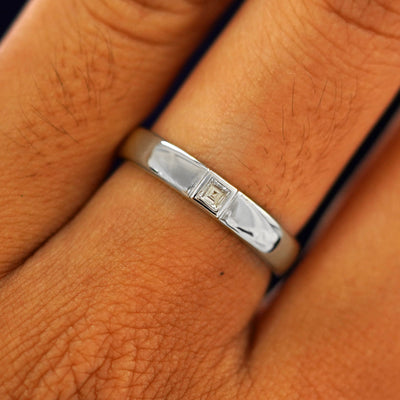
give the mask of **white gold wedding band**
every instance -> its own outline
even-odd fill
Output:
[[[297,241],[280,226],[266,211],[218,175],[189,154],[150,131],[143,128],[139,128],[132,132],[123,144],[120,152],[121,156],[136,163],[169,185],[213,216],[238,236],[258,254],[270,267],[275,274],[280,275],[287,271],[297,258],[300,247]]]

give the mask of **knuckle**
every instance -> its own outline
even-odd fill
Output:
[[[77,145],[82,142],[101,147],[105,145],[94,141],[91,129],[99,123],[109,124],[111,120],[103,111],[104,104],[111,98],[116,104],[133,92],[125,88],[136,86],[135,76],[145,75],[150,82],[152,70],[156,76],[158,53],[151,57],[145,56],[147,46],[162,46],[167,48],[177,46],[196,30],[190,29],[203,10],[202,5],[210,0],[181,0],[172,2],[165,0],[75,0],[74,6],[67,10],[67,19],[75,22],[59,41],[46,43],[48,56],[47,61],[40,70],[35,70],[29,78],[32,90],[22,95],[17,126],[10,127],[7,133],[9,141],[29,150],[36,159],[39,154],[45,156],[46,161],[59,163],[56,155],[62,153],[68,159],[76,153]],[[163,60],[167,52],[163,50],[160,56]],[[67,149],[74,149],[69,152],[59,152]],[[137,73],[132,76],[132,68]]]
[[[400,7],[398,3],[388,0],[322,0],[323,7],[331,14],[338,18],[347,25],[352,27],[358,30],[384,37],[399,39],[400,35],[398,35],[400,22]]]
[[[398,72],[400,60],[400,5],[390,5],[390,1],[380,0],[314,0],[308,3],[304,0],[299,7],[293,5],[292,24],[300,24],[306,40],[296,42],[299,53],[305,60],[298,58],[297,63],[301,65],[306,65],[310,72],[315,65],[324,65],[327,71],[332,71],[336,76],[338,72],[346,78],[356,81],[361,77],[381,74],[383,67],[392,73]]]
[[[34,160],[41,164],[44,163],[50,167],[54,164],[58,164],[60,155],[66,159],[77,159],[77,145],[86,141],[90,136],[91,124],[95,125],[97,121],[103,122],[105,118],[101,111],[101,99],[106,91],[111,91],[114,87],[117,76],[113,58],[113,52],[108,37],[99,31],[91,32],[89,28],[82,28],[89,33],[82,36],[79,45],[69,38],[62,39],[53,47],[49,47],[50,63],[43,66],[42,70],[34,71],[31,78],[33,88],[28,97],[25,93],[19,105],[20,116],[14,126],[10,128],[9,137],[22,148],[28,150]]]
[[[153,10],[169,11],[174,12],[179,12],[180,10],[184,10],[188,7],[199,6],[205,5],[207,3],[211,0],[178,0],[173,2],[166,0],[122,0],[123,2],[128,3],[135,4],[148,9]],[[110,1],[114,1],[116,0],[112,0]],[[117,1],[122,1],[118,0]]]
[[[100,0],[96,1],[84,0],[83,3],[90,15],[123,38],[150,45],[171,45],[181,38],[183,32],[190,34],[189,28],[193,23],[194,18],[198,17],[201,12],[210,1],[208,0],[180,0],[176,1],[160,0]]]

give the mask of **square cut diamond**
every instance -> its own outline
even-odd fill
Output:
[[[208,180],[195,196],[196,201],[197,200],[205,206],[212,212],[216,214],[220,211],[224,204],[227,199],[232,192],[229,188],[228,188],[222,183],[213,177]]]

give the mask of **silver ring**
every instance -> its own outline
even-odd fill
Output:
[[[267,262],[274,273],[280,275],[287,271],[297,258],[300,248],[298,242],[289,234],[262,208],[218,175],[189,154],[150,131],[143,128],[137,128],[125,141],[120,151],[121,156],[136,163],[169,185],[213,216],[237,235],[259,255],[263,260]]]

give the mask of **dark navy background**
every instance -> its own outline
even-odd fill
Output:
[[[352,174],[366,157],[386,128],[394,116],[398,114],[400,107],[400,90],[390,105],[370,133],[367,138],[361,146],[331,189],[309,222],[300,233],[298,237],[302,244],[306,244],[311,235],[321,218],[325,213],[334,198]],[[170,90],[155,112],[148,119],[145,124],[150,126],[165,105],[174,93],[201,56],[207,49],[215,37],[222,29],[240,4],[240,0],[237,0],[216,25],[209,36],[191,58]],[[25,2],[22,0],[9,0],[0,3],[0,38],[5,32],[14,19]]]
[[[2,36],[7,29],[11,22],[15,17],[25,2],[24,0],[10,0],[6,1],[2,1],[0,4],[0,36]]]

